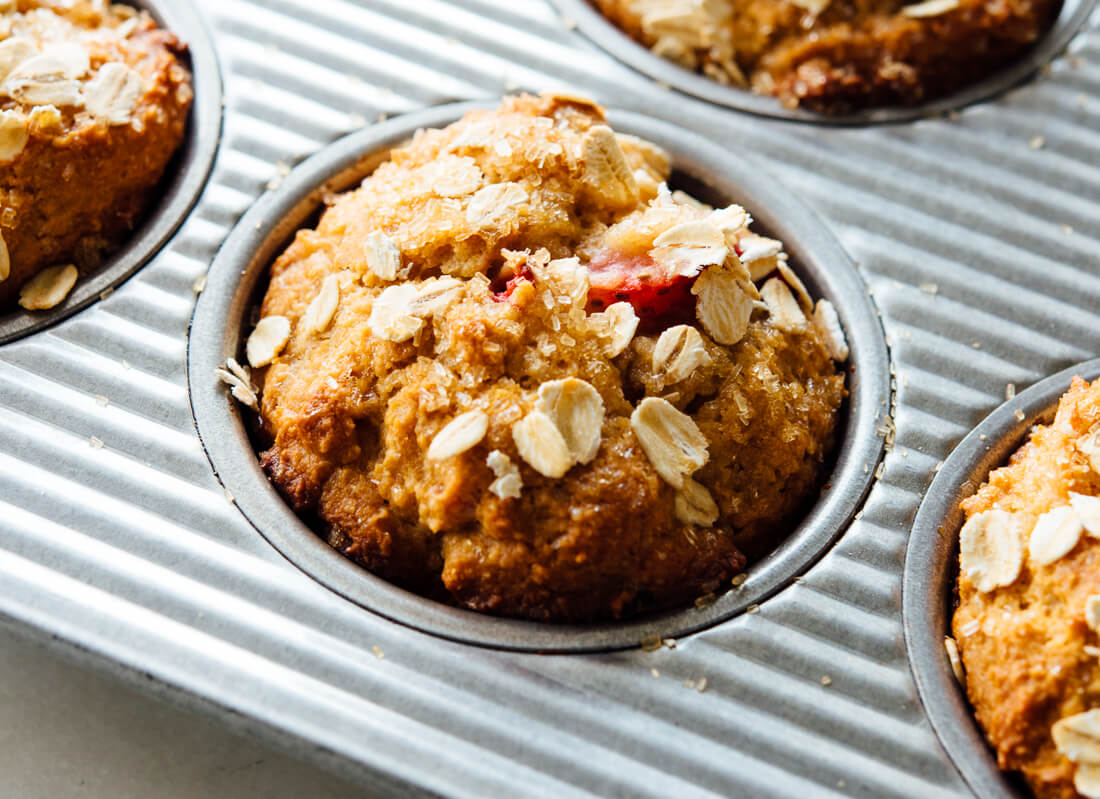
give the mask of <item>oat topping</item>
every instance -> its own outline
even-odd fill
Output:
[[[753,298],[746,288],[745,283],[733,272],[723,267],[705,269],[690,290],[698,297],[696,313],[706,332],[718,343],[728,346],[735,344],[743,338],[748,327],[754,307]]]
[[[1,233],[0,236],[0,282],[6,280],[10,274],[10,256],[7,245]]]
[[[517,499],[521,496],[523,484],[522,478],[517,466],[513,462],[508,455],[498,450],[494,450],[489,455],[486,462],[488,467],[492,470],[496,479],[490,484],[489,491],[502,499],[510,498]]]
[[[851,353],[836,310],[832,303],[827,300],[823,299],[818,302],[812,318],[812,322],[819,333],[832,359],[839,362],[846,361]]]
[[[258,388],[252,384],[249,368],[240,365],[234,358],[228,358],[224,367],[216,368],[215,373],[221,381],[230,387],[232,396],[243,404],[255,410],[259,411]]]
[[[24,150],[28,137],[27,124],[17,112],[10,110],[0,111],[0,162],[10,162]]]
[[[1060,752],[1072,762],[1077,763],[1100,764],[1100,709],[1094,709],[1063,718],[1054,724],[1051,731],[1055,744]]]
[[[469,223],[483,229],[495,227],[498,220],[510,212],[513,208],[529,201],[527,191],[518,183],[509,182],[491,184],[477,191],[470,199],[466,212],[466,218]]]
[[[648,397],[639,403],[631,416],[630,424],[648,458],[662,479],[674,488],[683,489],[686,480],[708,461],[707,441],[692,418],[678,410],[666,400],[654,397]]]
[[[489,417],[482,410],[474,410],[459,415],[439,431],[430,444],[427,455],[427,459],[437,461],[444,460],[463,453],[479,444],[488,432]]]
[[[600,313],[589,315],[588,320],[589,324],[606,340],[605,353],[609,358],[617,357],[629,346],[635,335],[640,321],[632,306],[629,302],[619,302],[608,306],[606,310]]]
[[[675,383],[686,379],[700,366],[710,363],[711,359],[707,353],[702,337],[695,328],[685,325],[678,325],[664,331],[658,339],[653,351],[653,365],[655,370],[664,372],[668,382]]]
[[[386,281],[392,281],[396,279],[401,269],[402,254],[394,241],[381,231],[375,231],[366,237],[364,248],[364,253],[366,265],[370,272],[380,279]]]
[[[654,239],[654,249],[650,251],[651,257],[666,269],[670,275],[692,277],[698,274],[704,267],[712,265],[721,265],[727,258],[729,251],[725,235],[717,228],[708,222],[693,221],[672,226]]]
[[[784,330],[797,330],[805,327],[807,320],[799,304],[785,282],[778,278],[771,278],[765,283],[760,292],[770,311],[774,324]]]
[[[410,305],[417,298],[418,290],[414,284],[404,283],[388,287],[374,300],[368,320],[368,327],[375,336],[396,343],[410,340],[423,326],[423,320],[410,314]]]
[[[1100,424],[1096,424],[1090,429],[1087,434],[1079,438],[1076,443],[1077,450],[1087,458],[1093,471],[1100,474]]]
[[[62,302],[73,288],[78,277],[78,271],[73,264],[50,267],[41,271],[20,288],[19,305],[28,310],[44,310],[53,308]]]
[[[959,7],[959,0],[925,0],[925,2],[909,5],[902,8],[901,12],[904,16],[912,18],[924,18],[938,16],[954,10]]]
[[[804,315],[808,317],[812,315],[814,311],[814,303],[808,291],[802,281],[785,261],[777,263],[777,269],[780,276],[792,291]]]
[[[140,74],[125,64],[110,62],[103,65],[98,71],[95,78],[87,84],[85,91],[85,106],[90,113],[105,120],[112,125],[128,124],[143,90],[143,82]]]
[[[1000,587],[1011,585],[1017,578],[1023,564],[1024,554],[1018,523],[1012,514],[995,508],[976,515],[970,518],[960,532],[960,567],[969,577],[979,592],[986,593]]]
[[[452,198],[464,197],[474,193],[484,185],[485,178],[474,158],[445,155],[434,161],[418,169],[419,176],[431,191],[439,197]]]
[[[512,432],[514,442],[520,455],[531,467],[544,476],[555,479],[561,477],[572,467],[574,462],[567,443],[561,432],[550,417],[542,411],[534,410],[513,425]]]
[[[1095,632],[1100,633],[1100,594],[1093,594],[1088,596],[1085,603],[1084,614],[1087,625]]]
[[[260,320],[246,342],[246,354],[250,365],[254,368],[266,366],[273,362],[289,341],[291,327],[288,318],[278,315],[272,315]]]
[[[583,151],[582,156],[585,168],[585,181],[597,194],[601,201],[613,207],[618,207],[633,204],[637,195],[637,184],[615,135],[607,125],[595,125],[587,133],[583,141]]]
[[[574,378],[544,382],[539,389],[535,409],[544,414],[552,421],[564,440],[572,462],[583,464],[589,463],[596,455],[599,448],[604,414],[604,404],[598,392],[587,382]]]
[[[464,290],[462,281],[448,275],[429,279],[421,284],[417,290],[417,295],[409,302],[409,312],[415,316],[424,318],[442,313],[454,302],[458,300]]]
[[[1056,561],[1072,550],[1076,545],[1083,531],[1083,524],[1071,506],[1062,506],[1048,511],[1039,517],[1031,533],[1029,544],[1029,552],[1031,559],[1040,565],[1047,565]]]
[[[329,274],[323,281],[318,293],[310,303],[301,321],[301,327],[307,335],[324,333],[330,326],[334,317],[340,301],[340,278],[334,274]]]
[[[1100,799],[1100,765],[1089,763],[1078,763],[1075,769],[1074,785],[1078,793],[1089,799]]]
[[[965,674],[957,643],[954,638],[947,636],[944,639],[944,647],[954,676],[959,685],[965,689]]]
[[[719,516],[719,509],[711,494],[707,488],[694,480],[686,478],[683,487],[675,494],[674,507],[676,517],[684,523],[704,527],[710,527],[716,522]]]
[[[1100,538],[1100,497],[1088,496],[1070,492],[1069,497],[1070,505],[1076,513],[1088,535],[1095,538]]]

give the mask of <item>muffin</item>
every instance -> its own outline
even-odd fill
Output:
[[[778,97],[785,106],[838,114],[870,107],[917,104],[952,93],[1020,57],[1053,23],[1061,7],[1061,0],[926,0],[909,4],[899,0],[593,0],[600,11],[625,32],[657,54],[722,83]]]
[[[573,622],[615,618],[681,605],[723,588],[757,555],[772,548],[817,492],[846,388],[835,361],[848,355],[835,310],[825,300],[814,305],[776,241],[749,232],[749,215],[736,205],[717,210],[668,188],[670,157],[656,145],[611,131],[600,108],[582,99],[550,95],[507,98],[497,111],[473,111],[446,129],[420,131],[351,192],[331,198],[315,230],[301,230],[270,268],[270,283],[246,351],[262,390],[260,460],[276,488],[341,554],[400,586],[474,610],[527,619]],[[248,374],[225,374],[240,398],[252,400]]]
[[[63,299],[81,271],[94,269],[110,250],[121,243],[141,218],[168,163],[182,142],[192,97],[191,76],[180,59],[186,49],[172,33],[157,28],[148,13],[98,0],[0,0],[0,179],[0,307],[11,305],[18,294],[25,309],[49,308]]]
[[[962,503],[967,521],[961,531],[958,600],[952,627],[965,672],[968,696],[1002,769],[1020,772],[1038,798],[1100,797],[1100,482],[1100,380],[1090,385],[1078,376],[1061,400],[1053,424],[1036,428],[1006,466],[993,471],[977,493]]]

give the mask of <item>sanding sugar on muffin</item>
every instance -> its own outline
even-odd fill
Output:
[[[1034,428],[1028,441],[962,505],[967,520],[960,534],[959,602],[952,624],[970,701],[1003,770],[1020,772],[1038,799],[1068,799],[1079,796],[1100,797],[1100,380],[1090,385],[1078,376],[1061,400],[1053,424]]]
[[[1062,0],[771,0],[592,0],[602,13],[627,33],[659,55],[725,84],[777,96],[784,105],[837,114],[872,107],[916,104],[952,93],[989,75],[1024,54],[1055,22]]]
[[[670,157],[656,145],[611,131],[600,108],[582,99],[549,95],[507,98],[497,111],[473,111],[445,129],[421,131],[352,191],[331,199],[315,230],[301,230],[272,267],[259,321],[246,351],[262,386],[263,467],[284,497],[344,555],[399,585],[473,609],[528,619],[571,621],[614,618],[684,604],[727,586],[751,558],[774,547],[817,493],[845,389],[836,361],[848,354],[833,306],[811,301],[778,242],[749,232],[750,216],[736,205],[716,210],[668,188]],[[240,398],[251,401],[247,374],[224,373]]]
[[[168,163],[181,144],[193,96],[191,76],[181,59],[185,49],[173,33],[158,28],[147,12],[98,0],[0,0],[0,308],[18,302],[30,311],[51,307],[62,301],[81,273],[96,268],[108,252],[123,242],[141,218]]]

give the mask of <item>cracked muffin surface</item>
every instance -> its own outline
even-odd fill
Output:
[[[1056,0],[814,0],[592,0],[597,8],[621,29],[659,55],[722,83],[778,97],[784,105],[829,113],[844,113],[871,107],[916,104],[950,94],[985,77],[1022,56],[1053,24],[1063,3]]]
[[[18,302],[29,310],[48,308],[62,301],[80,273],[95,269],[110,251],[122,243],[142,217],[167,166],[181,144],[193,95],[190,73],[181,59],[187,48],[171,32],[158,28],[148,12],[99,0],[0,0],[0,308]]]
[[[350,192],[331,198],[315,230],[301,230],[275,263],[247,353],[262,387],[263,467],[283,495],[336,549],[371,571],[402,586],[470,608],[530,620],[577,621],[614,618],[680,605],[727,586],[751,559],[773,548],[816,494],[845,391],[838,365],[848,354],[835,312],[825,300],[814,305],[776,241],[749,232],[749,215],[737,206],[715,210],[667,187],[669,156],[657,146],[611,131],[600,108],[574,97],[508,97],[497,111],[473,111],[446,129],[421,131]],[[253,401],[243,377],[241,398]]]
[[[1020,772],[1038,799],[1067,799],[1100,795],[1100,581],[1100,380],[1090,385],[1078,377],[1061,400],[1053,424],[1037,426],[1006,466],[993,471],[977,493],[962,503],[967,521],[960,534],[959,602],[951,624],[965,673],[966,691],[1002,769]]]

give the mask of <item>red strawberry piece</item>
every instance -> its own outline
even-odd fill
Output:
[[[505,302],[510,301],[513,293],[518,285],[523,281],[533,282],[534,275],[531,269],[526,263],[522,263],[517,268],[514,274],[504,282],[503,286],[498,285],[496,281],[493,286],[494,293],[492,298],[497,302]]]
[[[694,320],[696,299],[690,292],[695,277],[671,276],[648,255],[633,256],[604,251],[593,258],[588,265],[590,285],[588,297],[588,312],[601,312],[613,303],[625,301],[630,302],[640,320],[639,329],[643,332],[655,332],[676,324]]]

